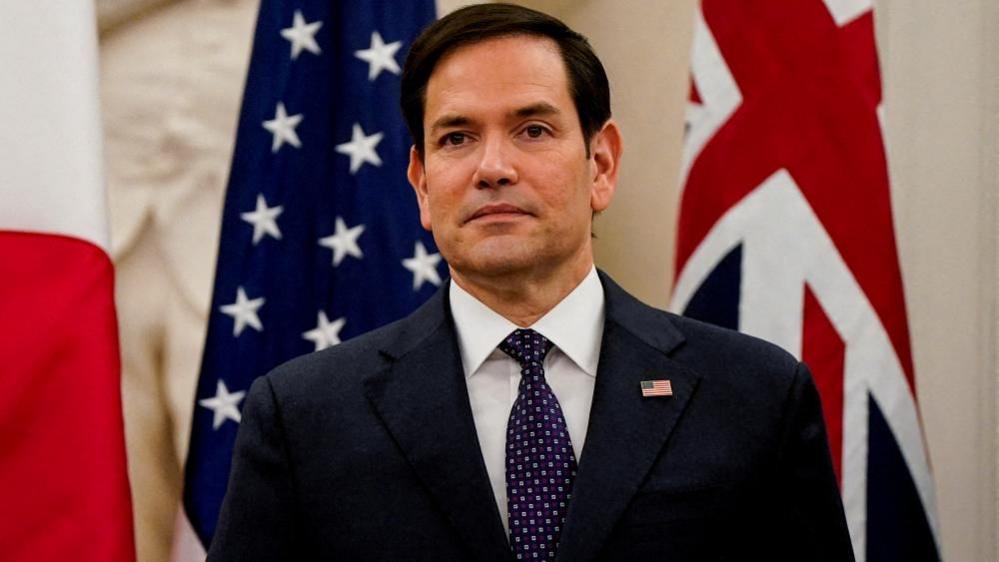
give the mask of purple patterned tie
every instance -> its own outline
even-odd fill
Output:
[[[510,541],[517,559],[554,559],[561,530],[564,524],[577,464],[561,407],[545,379],[543,361],[553,344],[532,329],[517,329],[498,346],[502,351],[516,360],[522,367],[522,377],[508,423],[506,462],[506,476]]]

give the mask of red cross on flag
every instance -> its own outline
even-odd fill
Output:
[[[917,406],[905,304],[893,227],[888,176],[880,117],[882,97],[871,0],[703,0],[697,16],[692,57],[692,89],[687,120],[673,310],[776,342],[809,364],[819,388],[854,549],[858,562],[939,560],[933,484]]]

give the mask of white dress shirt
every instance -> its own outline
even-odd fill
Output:
[[[518,363],[497,348],[504,338],[519,327],[487,307],[452,281],[449,296],[474,421],[484,461],[504,527],[508,532],[506,483],[505,479],[507,422],[518,392],[522,369]],[[550,311],[530,327],[555,344],[544,361],[545,378],[561,405],[577,461],[582,453],[592,400],[604,325],[604,292],[594,267],[580,284]]]

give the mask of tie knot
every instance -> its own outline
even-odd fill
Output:
[[[533,362],[541,363],[554,344],[536,331],[529,329],[517,329],[507,336],[499,346],[500,350],[516,360],[521,366],[526,368]]]

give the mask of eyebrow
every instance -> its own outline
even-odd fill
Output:
[[[431,134],[440,129],[445,129],[464,126],[469,124],[471,121],[468,117],[457,114],[452,114],[450,115],[445,115],[439,118],[431,125],[430,130]]]
[[[560,113],[559,109],[552,105],[546,102],[539,102],[523,107],[511,112],[511,115],[520,118],[556,115]]]
[[[528,117],[547,116],[561,114],[560,110],[552,104],[545,102],[538,102],[514,110],[508,113],[512,117],[523,119]],[[472,119],[466,116],[459,114],[446,114],[434,121],[430,128],[431,135],[438,130],[465,126],[471,123]]]

